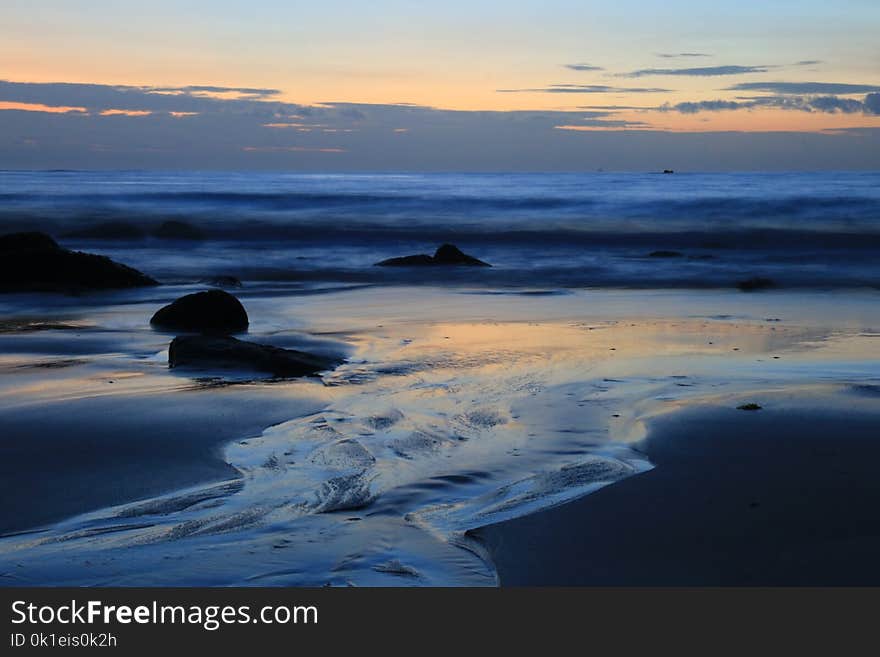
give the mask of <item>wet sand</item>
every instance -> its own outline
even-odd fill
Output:
[[[599,586],[766,585],[880,585],[880,476],[880,386],[857,386],[830,390],[796,389],[788,392],[760,393],[677,411],[652,421],[642,448],[656,468],[604,488],[588,496],[548,510],[474,530],[469,534],[487,547],[503,585]],[[736,403],[748,399],[765,406],[759,411],[736,410]]]
[[[787,575],[786,564],[764,562],[777,546],[812,546],[800,524],[819,514],[823,549],[849,541],[866,547],[871,460],[850,455],[873,455],[879,383],[876,350],[880,312],[875,291],[832,294],[777,291],[751,296],[732,291],[461,291],[438,288],[386,288],[316,291],[251,285],[237,292],[251,317],[248,340],[298,349],[330,350],[348,357],[338,369],[309,380],[254,379],[254,373],[167,369],[168,334],[148,328],[153,311],[191,288],[59,300],[54,313],[35,312],[48,298],[0,299],[9,329],[0,335],[0,434],[2,493],[15,507],[1,517],[0,584],[57,585],[487,586],[516,583],[705,583],[719,559],[719,543],[752,528],[755,540],[731,542],[724,557],[763,571],[724,583],[760,582],[760,572]],[[498,572],[465,532],[485,537],[551,518],[502,545],[489,543]],[[564,511],[627,493],[592,522]],[[593,570],[584,567],[580,544],[607,547]],[[829,570],[829,582],[871,582],[862,569],[849,580]],[[860,470],[848,478],[836,473],[852,460]],[[734,407],[756,401],[765,409],[750,413]],[[839,457],[821,451],[845,444]],[[840,515],[822,500],[848,507]],[[823,473],[819,464],[842,463]]]
[[[235,478],[239,472],[223,459],[221,447],[230,440],[256,435],[267,425],[319,407],[318,402],[282,400],[265,387],[239,386],[235,390],[221,388],[148,394],[102,396],[27,405],[5,410],[0,417],[0,499],[15,500],[15,512],[0,514],[0,534],[32,528],[83,512],[145,498],[196,484]]]

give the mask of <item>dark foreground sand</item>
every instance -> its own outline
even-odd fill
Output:
[[[863,386],[829,395],[766,403],[764,411],[739,411],[732,405],[698,407],[668,415],[653,422],[643,448],[656,468],[556,508],[469,532],[487,547],[504,585],[879,585],[880,577],[880,395],[875,387]]]
[[[0,515],[0,535],[26,530],[76,514],[139,499],[204,482],[235,478],[239,473],[222,458],[221,447],[227,441],[260,433],[265,423],[278,422],[303,409],[319,406],[317,402],[286,400],[245,387],[240,390],[223,389],[142,395],[96,397],[28,405],[3,411],[0,422],[0,499],[14,500],[14,511]]]

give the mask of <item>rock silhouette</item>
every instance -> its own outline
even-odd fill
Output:
[[[68,250],[61,247],[49,235],[39,232],[25,232],[0,236],[0,291],[7,292],[34,291],[53,291],[68,292],[158,285],[156,281],[143,273],[103,256]]]
[[[176,337],[169,345],[169,367],[190,367],[212,369],[246,369],[266,372],[278,377],[291,377],[306,376],[336,367],[341,361],[304,352],[243,341],[228,336],[190,335]]]
[[[217,289],[213,289],[184,296],[157,311],[149,322],[156,328],[183,331],[220,334],[240,332],[247,330],[249,323],[248,315],[239,300],[227,292]]]
[[[457,247],[451,244],[444,244],[437,249],[434,255],[420,254],[387,259],[375,264],[382,266],[413,267],[426,266],[471,266],[490,267],[491,265],[474,257],[464,253]]]

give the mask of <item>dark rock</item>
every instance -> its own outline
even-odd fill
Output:
[[[487,266],[491,265],[464,253],[454,245],[448,244],[444,244],[438,248],[434,255],[434,261],[439,264],[450,265]]]
[[[679,258],[684,256],[681,252],[668,250],[658,250],[650,253],[648,257],[657,258]]]
[[[24,232],[20,233],[13,233],[0,236],[0,253],[5,253],[23,250],[34,251],[48,251],[60,249],[59,245],[49,235],[39,232]]]
[[[737,287],[742,291],[749,292],[767,289],[775,287],[775,283],[771,279],[763,277],[754,277],[749,279],[744,280],[737,283]]]
[[[376,263],[379,266],[433,266],[437,265],[432,256],[425,254],[420,254],[418,255],[414,255],[392,258]]]
[[[176,337],[169,345],[169,367],[189,367],[213,369],[247,369],[270,373],[278,377],[294,377],[310,375],[336,367],[342,361],[303,352],[243,341],[227,336],[215,336],[196,335]]]
[[[222,334],[245,331],[249,324],[248,316],[244,308],[237,298],[223,290],[216,289],[183,296],[155,313],[150,321],[151,325],[163,329]]]
[[[392,258],[376,263],[379,266],[475,266],[488,267],[492,265],[464,253],[454,245],[444,244],[438,248],[433,256],[422,254]]]
[[[188,240],[202,240],[205,236],[202,230],[197,227],[185,222],[177,220],[170,220],[164,222],[153,231],[153,235],[158,238],[165,239]]]
[[[122,222],[105,222],[69,232],[64,236],[74,238],[97,239],[142,239],[145,235],[144,231],[138,226]]]
[[[136,270],[114,261],[107,257],[63,249],[47,234],[36,232],[10,234],[0,237],[0,291],[8,292],[27,291],[71,291],[122,288],[157,285],[156,281]]]

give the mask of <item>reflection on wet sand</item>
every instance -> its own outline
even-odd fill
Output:
[[[653,305],[653,316],[637,300],[652,300],[648,293],[634,293],[628,314],[619,312],[621,292],[601,306],[589,295],[524,297],[515,300],[442,292],[388,290],[248,301],[251,315],[261,318],[252,331],[277,340],[308,339],[285,333],[295,315],[297,330],[310,330],[349,344],[348,362],[318,380],[245,382],[216,375],[188,375],[166,371],[162,340],[152,333],[128,333],[132,343],[123,350],[116,341],[59,371],[20,367],[50,358],[22,351],[4,357],[0,388],[5,420],[23,441],[40,432],[54,434],[43,450],[61,450],[62,419],[75,429],[69,440],[89,442],[93,430],[106,437],[100,448],[120,464],[134,444],[145,450],[130,467],[171,469],[181,445],[199,444],[232,467],[143,494],[92,499],[87,513],[0,542],[1,567],[15,583],[106,584],[495,584],[495,572],[466,531],[530,514],[579,497],[653,468],[640,443],[650,418],[714,398],[731,400],[750,391],[773,391],[822,379],[835,386],[876,375],[871,324],[780,320],[761,301],[749,311],[738,298],[736,314],[718,315],[703,308],[730,305],[715,298]],[[131,469],[107,467],[95,475],[107,482]],[[405,301],[407,310],[387,312],[389,300]],[[782,298],[776,309],[797,307],[796,300]],[[149,464],[151,432],[159,459]],[[244,421],[236,425],[225,411],[234,408]],[[22,455],[23,459],[40,458],[38,450]]]

